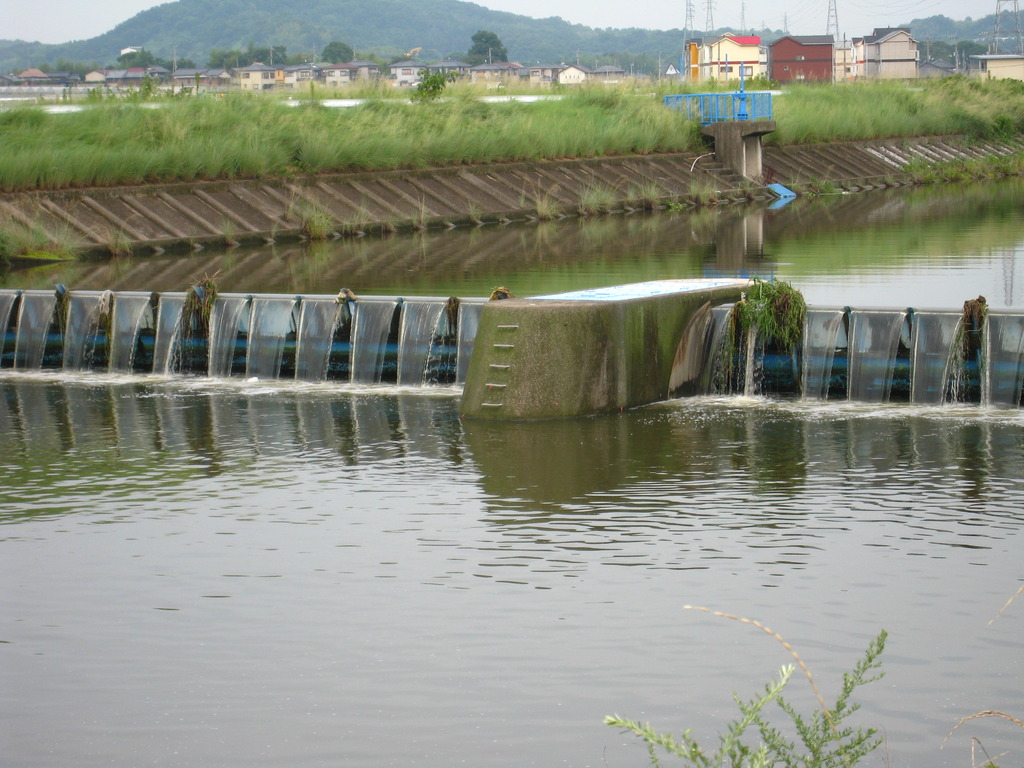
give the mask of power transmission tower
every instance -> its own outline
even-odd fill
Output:
[[[1001,29],[1001,17],[1005,6],[1009,6],[1013,19],[1014,27],[1013,38],[1016,42],[1016,50],[1019,55],[1024,55],[1024,37],[1021,30],[1019,5],[1018,0],[996,0],[995,22],[989,46],[989,54],[998,54],[1003,33]]]
[[[714,5],[714,0],[706,0],[706,12],[705,31],[708,36],[710,36],[714,29],[713,11]]]
[[[684,33],[694,33],[695,15],[693,0],[686,0],[686,9],[684,29]]]
[[[826,35],[830,34],[833,35],[833,41],[839,41],[839,31],[837,13],[837,0],[829,0],[829,7],[828,11]]]

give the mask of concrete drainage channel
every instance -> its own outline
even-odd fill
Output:
[[[219,181],[0,195],[0,220],[66,237],[69,232],[87,252],[116,253],[338,236],[565,217],[585,213],[606,213],[664,206],[670,202],[686,205],[774,200],[775,193],[722,166],[712,152],[484,165],[427,170],[340,174],[286,179]],[[761,183],[778,183],[795,188],[826,181],[836,188],[855,190],[910,182],[904,170],[909,162],[932,164],[1013,154],[1024,148],[1020,142],[974,143],[956,137],[784,147],[765,146]]]

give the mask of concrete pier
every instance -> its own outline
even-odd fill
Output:
[[[760,120],[758,121],[733,121],[712,123],[701,128],[701,133],[713,139],[716,159],[728,169],[747,179],[760,182],[763,174],[762,147],[761,137],[776,131],[776,122],[772,120]]]
[[[573,417],[610,412],[663,400],[684,388],[699,371],[688,370],[687,350],[701,338],[711,305],[738,300],[748,281],[742,279],[656,281],[523,299],[492,300],[483,308],[463,395],[462,411],[465,417],[496,420],[529,420]]]

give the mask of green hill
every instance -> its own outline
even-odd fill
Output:
[[[590,65],[612,59],[628,70],[635,61],[637,71],[651,71],[659,57],[666,62],[679,55],[684,37],[683,30],[601,29],[570,23],[558,17],[539,19],[489,9],[459,0],[220,0],[176,0],[145,11],[94,38],[53,45],[21,41],[0,41],[0,72],[19,71],[27,67],[62,61],[113,65],[121,49],[137,45],[168,61],[174,53],[204,66],[212,49],[244,49],[248,46],[284,46],[290,54],[319,51],[330,41],[339,40],[352,45],[358,58],[374,54],[388,58],[418,47],[422,61],[436,60],[468,50],[471,36],[481,28],[496,33],[507,49],[510,58],[525,63],[575,61]],[[956,23],[942,16],[915,21],[908,25],[922,39],[985,37],[992,28],[993,17]],[[781,30],[744,30],[771,39],[783,35]]]
[[[473,3],[456,0],[304,0],[177,0],[140,13],[108,32],[91,39],[51,45],[18,41],[0,41],[0,71],[11,71],[60,59],[110,65],[125,46],[142,46],[159,57],[170,59],[176,45],[178,56],[205,63],[212,48],[243,49],[251,43],[261,46],[285,45],[289,53],[318,50],[333,39],[349,43],[360,57],[373,53],[389,58],[419,46],[423,60],[439,59],[469,49],[471,36],[482,28],[496,33],[505,45],[511,58],[524,62],[556,62],[580,56],[592,57],[611,52],[634,52],[671,57],[681,49],[683,34],[680,30],[598,29],[570,23],[555,17],[540,20],[505,12],[493,11]]]

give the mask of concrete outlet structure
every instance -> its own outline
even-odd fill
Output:
[[[723,165],[739,175],[754,181],[760,180],[763,174],[761,137],[776,131],[776,122],[772,120],[759,120],[757,121],[736,121],[718,122],[703,126],[701,130],[702,134],[713,138],[716,158]]]
[[[663,400],[678,393],[690,392],[700,374],[704,335],[713,305],[738,300],[749,281],[733,279],[656,281],[523,299],[493,300],[483,307],[463,394],[462,411],[465,417],[496,420],[530,420],[574,417],[610,412]]]

